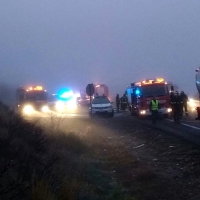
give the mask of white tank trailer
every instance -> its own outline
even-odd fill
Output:
[[[200,93],[200,66],[197,70],[196,68],[196,85],[199,95]]]

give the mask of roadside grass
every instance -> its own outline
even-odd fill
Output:
[[[56,197],[52,194],[51,190],[48,185],[44,180],[40,180],[36,181],[33,185],[32,183],[31,190],[31,195],[30,200],[37,200],[35,199],[42,200],[54,200],[55,198]]]
[[[102,126],[98,127],[98,121],[96,125],[96,128],[91,132],[96,134],[89,134],[85,139],[87,140],[86,143],[89,143],[91,148],[98,159],[105,163],[104,168],[105,171],[109,171],[111,176],[116,183],[118,189],[113,191],[112,191],[110,199],[150,199],[159,196],[159,198],[163,198],[167,192],[161,183],[160,177],[156,174],[152,166],[147,163],[143,162],[136,157],[130,149],[126,148],[125,144],[123,143],[119,134],[114,134],[112,129],[111,131],[107,128]],[[152,191],[158,191],[153,193]],[[161,194],[161,197],[158,195]],[[165,182],[165,186],[167,185]],[[92,122],[95,123],[95,121]],[[99,123],[102,124],[102,122]]]
[[[60,118],[53,116],[50,117],[49,122],[42,126],[37,122],[33,123],[27,121],[4,105],[0,103],[0,131],[1,129],[0,139],[0,199],[8,199],[55,200],[75,200],[79,199],[96,200],[139,200],[144,198],[142,187],[147,188],[156,177],[152,170],[147,166],[143,165],[126,149],[116,141],[118,141],[113,134],[113,140],[107,137],[109,130],[104,127],[100,127],[96,121],[84,122],[82,123],[75,120],[73,128],[67,129],[67,125],[63,125],[62,115]]]
[[[59,129],[60,123],[56,129],[45,129],[37,124],[30,123],[4,105],[0,103],[0,129],[1,130],[0,139],[0,199],[11,199],[20,200],[24,199],[39,200],[47,199],[50,200],[68,200],[83,199],[94,200],[107,199],[112,200],[116,194],[112,191],[116,191],[117,186],[108,172],[104,169],[106,164],[100,160],[96,156],[91,142],[86,139],[88,135],[88,130],[86,126],[85,135],[81,137],[78,132],[74,133],[73,131],[65,132]]]

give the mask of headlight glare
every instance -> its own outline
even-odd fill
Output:
[[[147,112],[145,110],[141,110],[140,113],[141,114],[143,115]]]
[[[48,106],[43,106],[42,108],[42,112],[48,112],[49,110]]]
[[[172,110],[173,109],[169,108],[167,110],[168,113],[172,112]]]
[[[24,106],[23,112],[25,113],[23,114],[32,114],[34,110],[32,105],[28,105]]]
[[[64,107],[64,103],[59,101],[59,102],[56,103],[56,110],[59,111],[63,111]]]

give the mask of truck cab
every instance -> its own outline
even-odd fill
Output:
[[[148,116],[151,115],[149,108],[150,103],[153,97],[157,97],[156,98],[159,102],[160,106],[159,113],[161,115],[168,116],[171,112],[172,111],[170,102],[170,98],[171,84],[166,83],[163,78],[159,78],[155,79],[145,80],[138,82],[132,83],[130,87],[128,87],[126,91],[130,107],[129,106],[129,111],[130,109],[132,115],[144,116]]]
[[[17,106],[18,110],[26,114],[30,114],[34,112],[35,111],[42,111],[46,112],[48,109],[47,97],[47,93],[46,90],[44,90],[42,86],[32,86],[28,87],[22,87],[18,88],[16,92]]]

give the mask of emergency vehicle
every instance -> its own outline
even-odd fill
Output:
[[[104,95],[109,98],[109,90],[107,85],[103,84],[94,84],[95,91],[94,95],[97,96],[103,96]]]
[[[199,95],[200,93],[200,68],[199,68],[195,70],[196,72],[196,85]]]
[[[196,71],[196,87],[198,91],[199,95],[200,98],[200,67],[194,71]],[[196,120],[200,120],[200,107],[198,106],[195,108],[197,112],[197,116]],[[194,105],[194,100],[189,102],[191,103],[190,104]]]
[[[58,94],[53,94],[49,95],[48,99],[48,103],[49,107],[52,111],[57,111],[62,113],[65,112],[71,111],[75,111],[77,107],[77,97],[81,95],[77,93],[74,93],[71,89],[67,88],[66,88],[59,90]]]
[[[35,111],[41,111],[45,112],[48,111],[47,92],[48,91],[44,90],[42,86],[31,86],[27,87],[21,87],[17,89],[16,94],[17,104],[18,110],[23,112],[25,114],[30,114],[34,112]]]
[[[90,104],[90,98],[86,93],[80,92],[79,96],[77,98],[77,105],[82,106],[89,106]]]
[[[151,79],[143,80],[139,82],[131,83],[131,86],[126,89],[126,93],[128,98],[129,109],[130,109],[132,115],[144,116],[148,116],[151,115],[149,108],[150,103],[153,97],[155,96],[157,100],[158,100],[160,105],[159,114],[168,117],[170,113],[171,114],[172,111],[170,103],[170,93],[173,89],[173,88],[172,84],[168,84],[163,78],[158,78],[154,79]]]

